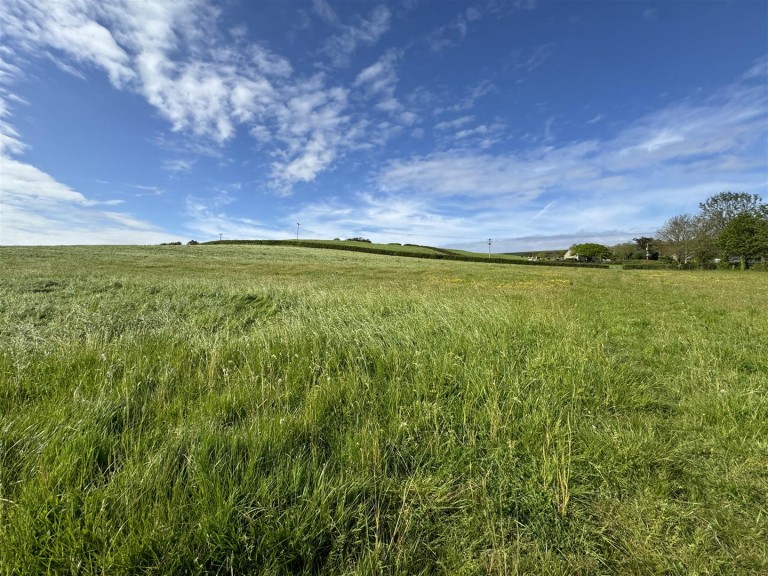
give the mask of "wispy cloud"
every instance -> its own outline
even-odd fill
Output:
[[[493,9],[493,5],[478,6],[470,6],[455,16],[452,21],[433,30],[427,38],[428,45],[431,51],[435,53],[441,52],[460,43],[466,36],[471,23],[481,19],[487,12]]]
[[[24,77],[19,67],[6,61],[3,56],[14,56],[9,48],[3,47],[0,52],[0,145],[0,244],[7,245],[74,244],[136,244],[170,241],[175,239],[157,227],[124,212],[118,212],[111,208],[124,204],[122,199],[94,200],[56,179],[44,171],[24,161],[25,146],[22,137],[12,124],[14,107],[26,106],[26,102],[12,91],[14,83]],[[92,56],[93,52],[83,51]]]
[[[339,26],[341,31],[328,39],[321,52],[329,58],[332,64],[337,67],[346,67],[351,61],[351,57],[360,45],[373,45],[389,30],[390,26],[391,13],[385,5],[380,5],[373,8],[368,17],[357,17],[355,22],[349,25],[338,23],[338,18],[326,3],[321,1],[315,3],[315,12],[321,15],[326,21]]]
[[[312,5],[314,13],[327,23],[333,24],[337,24],[339,21],[338,15],[330,4],[325,0],[313,0]]]
[[[94,201],[31,165],[8,156],[2,156],[3,175],[0,179],[0,244],[7,245],[75,244],[141,244],[171,241],[177,239],[157,227],[123,212],[117,212],[105,208],[119,204],[121,200]]]
[[[767,173],[765,140],[768,120],[768,94],[765,89],[766,77],[750,72],[736,83],[705,99],[687,99],[648,115],[628,125],[611,140],[590,140],[542,146],[497,155],[468,150],[440,152],[393,161],[378,174],[378,186],[387,195],[417,194],[421,197],[445,200],[467,198],[480,207],[492,204],[514,207],[518,214],[510,216],[517,226],[526,229],[535,214],[538,229],[563,230],[598,230],[611,223],[620,228],[652,228],[661,224],[659,215],[692,209],[707,196],[730,188],[765,194]],[[557,209],[541,210],[557,197]]]
[[[163,169],[173,174],[182,174],[190,171],[194,165],[194,160],[177,158],[175,159],[170,159],[163,161],[162,165]]]
[[[533,48],[529,53],[524,55],[521,53],[517,55],[515,69],[530,72],[540,67],[552,57],[555,52],[555,43],[547,43]]]
[[[255,219],[239,216],[232,216],[226,212],[226,205],[230,204],[232,199],[226,195],[217,194],[212,198],[204,198],[188,197],[185,204],[186,228],[197,240],[207,240],[218,239],[220,234],[225,238],[246,239],[277,239],[291,237],[292,228],[287,226],[285,230],[278,230]]]
[[[434,53],[440,53],[459,45],[465,39],[473,24],[486,17],[502,15],[510,11],[514,13],[533,10],[537,5],[537,0],[515,0],[511,2],[498,2],[494,0],[479,1],[464,9],[455,16],[451,21],[436,28],[426,37],[426,42],[430,50]]]
[[[437,115],[445,113],[461,113],[472,109],[481,98],[497,90],[494,84],[489,80],[483,80],[475,85],[466,88],[461,98],[443,106],[439,106],[434,109],[434,113]]]

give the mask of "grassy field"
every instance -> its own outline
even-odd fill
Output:
[[[205,245],[270,245],[274,246],[331,249],[350,251],[358,251],[385,256],[406,256],[426,258],[441,258],[470,261],[489,258],[487,253],[409,244],[392,243],[386,244],[345,240],[316,240],[308,239],[294,240],[223,240],[206,242]],[[514,263],[527,262],[529,258],[516,255],[496,253],[492,255],[493,259]]]
[[[321,248],[333,248],[346,249],[354,247],[375,251],[380,251],[397,252],[405,254],[422,255],[433,255],[447,252],[449,251],[431,247],[409,244],[404,245],[399,243],[386,244],[346,240],[321,240],[304,239],[295,241],[307,246],[315,246]],[[213,241],[206,244],[221,245],[233,245],[243,244],[247,245],[248,240],[227,240],[223,241]],[[272,241],[278,244],[282,244],[289,246],[295,242],[292,240],[284,240],[282,241]],[[476,256],[479,254],[471,253]]]
[[[768,574],[768,275],[756,273],[595,270],[466,263],[285,247],[211,245],[152,247],[0,248],[0,574]]]

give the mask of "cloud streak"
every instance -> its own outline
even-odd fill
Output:
[[[378,187],[385,194],[412,194],[443,201],[462,198],[474,199],[475,204],[502,203],[519,208],[534,206],[550,197],[562,197],[568,205],[558,202],[558,208],[538,217],[538,224],[546,226],[545,219],[556,224],[551,229],[577,230],[584,226],[605,226],[600,222],[615,222],[619,227],[638,226],[649,229],[660,225],[658,215],[691,209],[704,198],[723,189],[736,189],[763,193],[766,186],[766,126],[768,122],[768,95],[765,89],[766,76],[756,76],[752,70],[734,84],[702,100],[687,99],[639,119],[608,140],[586,140],[519,150],[513,153],[492,154],[463,150],[434,153],[391,161],[377,176]],[[463,117],[451,123],[438,124],[441,128],[462,128],[457,135],[466,131],[467,119]],[[519,218],[514,218],[523,228],[527,225]]]

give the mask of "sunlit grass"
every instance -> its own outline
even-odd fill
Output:
[[[765,547],[768,482],[768,277],[760,274],[535,268],[436,261],[284,247],[218,245],[189,247],[0,248],[0,572],[8,574],[72,573],[583,574],[760,574],[768,571]]]

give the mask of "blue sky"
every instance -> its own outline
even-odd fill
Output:
[[[768,4],[763,1],[477,1],[401,0],[390,2],[310,0],[158,0],[5,0],[0,8],[0,244],[150,244],[168,241],[295,237],[298,222],[302,238],[366,237],[376,242],[399,242],[484,249],[492,237],[498,251],[564,248],[582,240],[611,244],[654,232],[669,216],[696,211],[699,202],[724,190],[757,193],[768,199]]]

